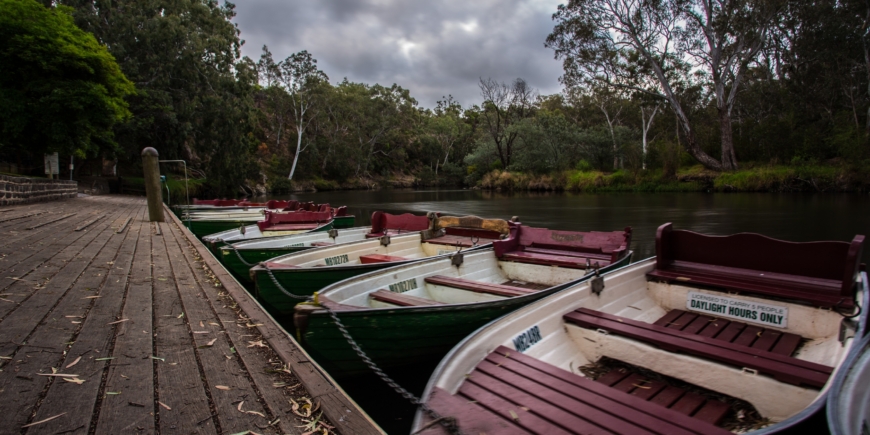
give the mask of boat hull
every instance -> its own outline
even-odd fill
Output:
[[[250,268],[259,263],[280,256],[295,253],[312,248],[307,246],[300,247],[291,247],[253,250],[251,249],[244,249],[234,250],[228,247],[226,249],[218,248],[216,255],[226,268],[242,283],[248,285],[253,285],[254,283],[249,273]]]
[[[311,296],[316,292],[328,286],[343,280],[390,267],[411,263],[422,259],[409,260],[411,261],[359,265],[338,268],[324,269],[309,268],[303,269],[272,269],[272,273],[281,286],[289,292],[298,296]],[[272,281],[267,272],[258,270],[253,279],[256,287],[255,296],[270,307],[271,314],[285,327],[292,327],[294,308],[300,301],[286,296]]]
[[[348,216],[338,216],[333,218],[334,228],[338,229],[351,228],[355,226],[355,216],[352,215]]]
[[[439,361],[452,348],[464,338],[485,324],[537,300],[584,281],[595,276],[590,274],[582,279],[560,285],[523,296],[480,303],[439,306],[409,307],[398,309],[366,309],[341,311],[338,317],[368,356],[382,368],[391,368]],[[315,360],[334,376],[341,377],[355,376],[371,372],[337,329],[328,313],[323,310],[311,312],[304,332],[296,332],[303,346]],[[600,271],[605,273],[630,264],[630,254]]]

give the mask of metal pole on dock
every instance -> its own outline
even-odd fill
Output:
[[[156,149],[150,147],[142,149],[144,179],[149,215],[149,220],[153,222],[164,222],[162,199],[162,192],[160,184],[159,167],[158,159],[159,155]]]

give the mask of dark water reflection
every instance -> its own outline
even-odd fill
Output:
[[[350,213],[357,215],[357,225],[369,225],[371,213],[380,210],[396,213],[437,211],[453,214],[507,219],[516,215],[527,225],[554,229],[588,231],[611,231],[630,226],[634,229],[633,248],[638,259],[654,255],[655,229],[664,222],[674,222],[674,229],[685,229],[710,234],[724,235],[739,232],[755,232],[790,241],[837,240],[850,241],[855,234],[870,234],[870,196],[843,194],[775,194],[760,193],[724,194],[685,193],[665,194],[616,194],[522,193],[513,194],[468,190],[401,190],[323,192],[291,195],[293,199],[348,206]],[[870,260],[870,250],[864,250],[865,262]]]
[[[637,260],[654,255],[655,228],[666,222],[673,222],[676,229],[686,229],[708,234],[724,235],[740,232],[755,232],[790,241],[837,240],[850,241],[855,234],[870,234],[870,197],[863,195],[833,194],[704,194],[688,193],[666,194],[614,194],[526,193],[509,194],[467,190],[382,190],[378,191],[344,191],[289,195],[293,199],[348,206],[350,213],[357,216],[356,225],[369,225],[372,212],[380,210],[392,213],[438,211],[456,215],[476,215],[482,217],[507,219],[517,215],[525,225],[555,229],[586,231],[611,231],[630,226],[634,229],[633,249]],[[339,383],[389,434],[408,434],[415,408],[373,376]],[[397,381],[415,394],[420,394],[438,360],[426,365],[390,373]],[[864,262],[870,262],[870,248],[864,251]]]

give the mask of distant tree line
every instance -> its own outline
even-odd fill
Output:
[[[561,94],[541,95],[521,78],[505,83],[483,76],[479,82],[482,104],[464,106],[448,95],[433,108],[420,108],[408,88],[333,80],[317,67],[315,55],[304,50],[277,61],[265,45],[259,60],[240,56],[240,32],[232,22],[235,5],[209,0],[94,1],[62,0],[40,6],[33,0],[0,0],[0,151],[41,160],[42,153],[54,151],[137,163],[140,149],[154,145],[166,159],[183,158],[204,173],[214,194],[252,194],[258,184],[282,192],[303,181],[326,187],[405,177],[421,184],[473,184],[494,169],[543,174],[567,170],[605,170],[660,171],[663,178],[673,177],[680,167],[699,164],[713,171],[731,171],[747,164],[820,164],[833,162],[870,172],[870,3],[829,0],[573,0],[554,11],[554,30],[544,42],[564,64]],[[22,9],[41,6],[44,24],[24,23]],[[79,60],[63,56],[93,51]],[[63,49],[65,43],[87,48]],[[52,89],[69,89],[63,97]]]

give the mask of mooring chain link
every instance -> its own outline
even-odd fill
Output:
[[[240,254],[238,250],[234,245],[235,244],[228,244],[228,245],[235,253],[237,257],[245,266],[252,267],[256,265],[256,263],[248,263]]]
[[[321,305],[329,314],[336,326],[355,352],[371,370],[397,393],[415,405],[418,406],[433,419],[433,423],[437,422],[443,426],[449,433],[456,435],[462,435],[461,431],[456,425],[455,418],[451,417],[444,417],[439,414],[419,398],[405,389],[388,376],[361,348],[358,343],[354,340],[338,317],[334,310],[327,306]]]
[[[341,333],[355,352],[371,370],[397,393],[415,405],[420,407],[424,411],[433,419],[433,423],[437,421],[440,424],[451,434],[456,435],[464,435],[456,425],[455,418],[442,416],[432,409],[421,400],[401,386],[380,369],[374,361],[364,352],[356,341],[352,337],[346,328],[340,320],[334,310],[324,304],[319,306],[326,310]],[[266,271],[274,285],[283,293],[291,298],[299,300],[303,299],[313,301],[313,296],[296,295],[288,291],[280,284],[270,268],[264,263],[260,264]]]

